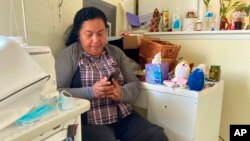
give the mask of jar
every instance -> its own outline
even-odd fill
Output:
[[[216,65],[211,65],[209,73],[209,79],[213,81],[219,81],[220,80],[220,76],[221,72],[220,66]]]
[[[234,28],[235,30],[239,30],[243,29],[243,24],[242,20],[236,20],[234,23]]]
[[[202,31],[202,21],[201,20],[197,20],[196,25],[196,31]]]
[[[237,10],[236,11],[232,13],[232,19],[233,17],[232,21],[233,19],[232,23],[234,24],[234,29],[237,30],[242,30],[244,26],[244,19],[245,13],[241,11]]]

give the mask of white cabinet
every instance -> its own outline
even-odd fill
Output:
[[[144,94],[147,94],[148,98],[148,115],[148,119],[152,122],[163,127],[165,132],[169,138],[170,141],[218,141],[220,125],[221,111],[222,106],[223,92],[224,82],[220,81],[213,86],[205,89],[199,92],[187,90],[179,88],[174,89],[161,85],[157,85],[145,83],[142,84]]]

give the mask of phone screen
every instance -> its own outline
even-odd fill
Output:
[[[112,84],[112,78],[115,80],[117,80],[119,75],[119,71],[114,71],[114,73],[113,71],[109,77],[108,78],[108,82],[109,80]]]

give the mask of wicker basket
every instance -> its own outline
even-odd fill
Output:
[[[169,58],[176,59],[178,55],[179,51],[181,47],[180,45],[176,45],[171,43],[167,41],[153,40],[143,39],[142,37],[141,42],[141,44],[139,54],[139,56],[149,58],[153,58],[157,53],[161,52],[162,59],[163,58]]]
[[[161,52],[161,57],[162,63],[166,63],[169,64],[169,71],[172,71],[175,67],[177,63],[177,57],[181,47],[180,45],[176,45],[171,43],[167,41],[154,40],[142,39],[141,40],[141,44],[139,54],[140,60],[140,64],[143,69],[145,68],[145,64],[147,63],[151,63],[152,61],[152,60],[157,53]]]

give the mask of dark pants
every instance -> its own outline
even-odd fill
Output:
[[[83,125],[82,128],[82,135],[83,141],[115,141],[118,139],[124,141],[168,141],[168,139],[161,128],[151,123],[136,113],[132,113],[132,114],[122,119],[115,123],[107,125]]]

